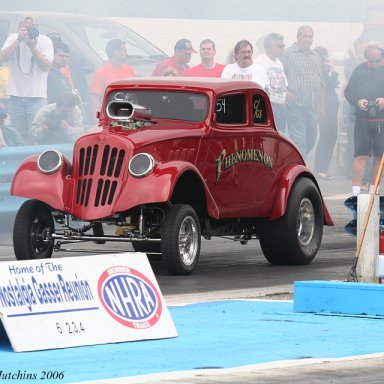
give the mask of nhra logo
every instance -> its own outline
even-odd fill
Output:
[[[101,274],[98,283],[98,294],[101,302],[105,309],[115,320],[128,327],[139,329],[144,329],[152,327],[160,318],[162,310],[162,305],[160,296],[153,284],[148,278],[138,271],[125,266],[115,266],[108,269]]]

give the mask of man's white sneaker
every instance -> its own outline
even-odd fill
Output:
[[[360,186],[352,186],[352,195],[354,196],[358,196],[356,195],[360,194],[361,190]]]

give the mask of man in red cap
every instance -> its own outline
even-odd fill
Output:
[[[189,68],[188,64],[191,58],[192,53],[197,53],[193,48],[190,40],[184,38],[177,41],[174,47],[174,55],[171,57],[159,63],[155,68],[151,76],[186,76],[186,73]]]

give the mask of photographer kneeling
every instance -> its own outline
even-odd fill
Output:
[[[376,176],[384,149],[384,70],[383,47],[380,42],[373,41],[367,44],[364,54],[367,61],[357,66],[353,72],[344,92],[345,97],[350,104],[355,107],[354,148],[354,154],[355,158],[352,171],[352,194],[355,196],[360,193],[368,157],[373,156],[373,161],[370,178],[370,192],[372,192]]]
[[[62,93],[59,97],[56,103],[49,104],[40,109],[33,120],[29,132],[31,142],[35,144],[47,144],[72,143],[82,134],[84,129],[83,124],[83,117],[80,109],[77,105],[78,100],[76,95],[69,93]]]

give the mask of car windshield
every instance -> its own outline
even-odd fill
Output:
[[[145,39],[137,34],[127,27],[117,23],[113,23],[106,21],[89,22],[85,25],[79,21],[70,21],[66,24],[72,31],[88,45],[92,47],[104,61],[108,59],[105,50],[106,45],[111,39],[118,38],[123,40],[126,42],[128,51],[128,61],[147,59],[159,60],[165,56],[165,54]]]
[[[125,101],[146,107],[151,109],[153,118],[180,120],[199,122],[203,121],[207,116],[209,99],[205,94],[192,92],[162,91],[148,91],[125,90],[121,91],[113,92],[108,96],[107,104],[113,101]]]

